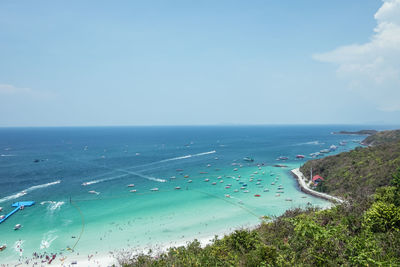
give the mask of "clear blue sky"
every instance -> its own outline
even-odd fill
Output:
[[[290,0],[236,1],[229,0],[209,1],[9,1],[0,1],[0,126],[167,125],[244,124],[400,123],[400,107],[386,94],[400,91],[396,79],[400,67],[397,61],[388,64],[388,59],[399,58],[399,50],[370,51],[368,55],[360,57],[360,52],[372,46],[380,33],[374,30],[380,22],[393,22],[394,26],[399,26],[391,14],[396,11],[398,0],[344,0],[326,1],[314,0],[294,1]],[[375,15],[386,2],[394,2],[394,6],[380,17]],[[397,30],[385,35],[396,37]],[[369,82],[362,75],[375,78]],[[373,63],[376,69],[367,69]],[[382,92],[379,82],[384,83]]]

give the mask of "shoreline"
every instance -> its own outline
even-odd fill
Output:
[[[345,202],[345,201],[337,197],[332,196],[328,194],[320,192],[313,190],[307,185],[305,177],[301,171],[300,172],[300,168],[295,168],[297,169],[292,169],[291,172],[296,178],[300,187],[301,191],[314,196],[334,202],[340,203],[340,204]]]

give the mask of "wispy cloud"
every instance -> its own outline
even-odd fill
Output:
[[[377,22],[377,25],[369,42],[362,44],[354,44],[339,47],[329,52],[313,55],[313,58],[319,61],[333,63],[338,65],[337,73],[341,78],[346,79],[349,83],[350,88],[360,93],[360,95],[376,105],[379,110],[386,111],[400,111],[400,10],[400,0],[383,0],[383,4],[374,16]]]
[[[48,98],[53,96],[53,94],[49,92],[34,90],[30,88],[26,87],[17,87],[13,85],[7,84],[0,84],[0,95],[5,96],[27,97],[42,98]]]

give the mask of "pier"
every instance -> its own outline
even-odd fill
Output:
[[[18,211],[24,208],[24,207],[28,207],[33,205],[36,203],[33,201],[25,201],[21,202],[17,202],[12,204],[13,205],[11,206],[16,208],[9,213],[2,219],[0,220],[0,224],[7,220],[8,218]]]

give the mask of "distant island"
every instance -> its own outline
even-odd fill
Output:
[[[357,131],[345,131],[333,132],[333,134],[337,134],[350,135],[372,135],[377,133],[379,131],[375,130],[361,130]]]

